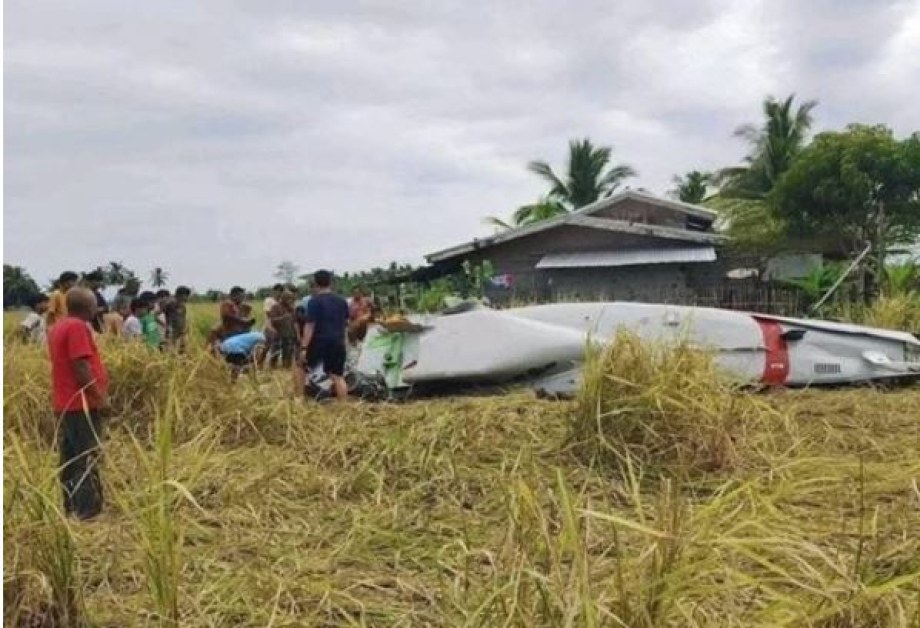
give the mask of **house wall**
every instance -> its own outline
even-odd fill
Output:
[[[686,228],[687,217],[685,213],[666,207],[658,206],[645,202],[632,199],[627,199],[613,206],[593,213],[594,217],[608,218],[625,221],[663,226],[681,229]]]
[[[686,242],[629,234],[625,234],[575,226],[564,225],[559,227],[488,247],[463,256],[475,265],[487,259],[498,274],[510,273],[514,274],[534,272],[536,265],[543,256],[550,253],[607,250],[625,250],[643,248],[665,248],[686,246]]]
[[[677,302],[684,300],[688,291],[686,266],[674,264],[653,264],[655,265],[602,268],[556,269],[546,271],[546,278],[550,288],[550,292],[554,300],[585,300],[583,299],[664,302],[670,301]]]

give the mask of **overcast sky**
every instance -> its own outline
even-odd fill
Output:
[[[631,164],[640,174],[630,185],[665,193],[674,173],[734,164],[745,152],[731,130],[757,118],[763,96],[794,93],[821,102],[815,113],[817,129],[838,128],[849,122],[889,123],[900,135],[920,128],[920,0],[701,0],[470,2],[223,1],[9,0],[5,1],[5,161],[4,262],[24,265],[42,282],[66,268],[79,270],[117,259],[145,275],[157,264],[195,288],[266,285],[279,261],[290,258],[305,271],[323,267],[352,271],[393,260],[420,263],[423,254],[490,232],[481,219],[537,199],[544,187],[524,167],[529,159],[542,158],[561,168],[569,139],[584,136],[614,147],[616,160]]]

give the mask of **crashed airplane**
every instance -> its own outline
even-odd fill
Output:
[[[774,386],[832,385],[920,378],[920,340],[909,333],[824,321],[788,318],[710,308],[622,302],[541,305],[499,310],[470,305],[439,315],[371,326],[350,377],[354,394],[376,398],[405,396],[410,390],[442,387],[446,385],[499,385],[518,382],[528,384],[539,393],[555,396],[569,396],[578,389],[587,342],[607,342],[622,328],[649,342],[686,342],[712,352],[718,364],[732,377],[747,383]]]

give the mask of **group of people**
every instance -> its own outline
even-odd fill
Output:
[[[30,312],[20,324],[19,332],[22,339],[40,344],[45,344],[48,331],[55,323],[66,318],[69,312],[66,296],[73,287],[80,287],[92,293],[95,303],[95,314],[89,322],[93,332],[144,342],[154,348],[174,347],[182,351],[185,347],[187,328],[186,305],[192,291],[188,287],[180,286],[172,293],[164,289],[155,292],[145,291],[133,297],[125,288],[120,290],[110,305],[102,294],[103,276],[99,271],[86,274],[81,281],[77,273],[68,270],[58,277],[57,288],[50,294],[37,294],[29,301]]]
[[[223,355],[230,366],[233,380],[247,365],[263,365],[293,368],[298,387],[303,386],[309,374],[320,370],[331,378],[337,400],[343,400],[348,396],[344,375],[349,343],[354,346],[362,340],[375,313],[370,300],[359,290],[355,290],[350,302],[334,292],[331,272],[323,270],[314,273],[312,291],[298,305],[296,288],[278,283],[264,302],[265,324],[261,331],[254,330],[255,320],[251,307],[245,303],[245,291],[237,286],[232,289],[228,299],[220,305],[220,321],[209,331],[208,346],[214,353]]]
[[[191,290],[181,286],[173,292],[145,293],[132,297],[121,291],[110,306],[101,294],[102,278],[90,273],[80,281],[76,273],[66,272],[62,274],[53,293],[37,297],[20,329],[24,339],[46,344],[51,362],[52,408],[61,421],[59,433],[60,470],[65,512],[83,520],[95,518],[103,508],[102,488],[97,464],[104,419],[109,412],[108,375],[96,343],[96,335],[109,334],[142,341],[158,349],[170,347],[183,350],[187,333],[186,306]],[[220,322],[211,332],[208,345],[226,359],[235,378],[246,364],[268,359],[282,366],[292,366],[302,385],[311,371],[320,369],[331,377],[336,397],[341,401],[348,397],[344,374],[348,343],[361,339],[375,311],[369,300],[357,290],[350,302],[333,292],[331,272],[319,270],[314,276],[312,291],[298,306],[294,289],[278,284],[266,302],[266,322],[263,331],[253,331],[255,320],[242,288],[232,288],[229,299],[220,304]]]

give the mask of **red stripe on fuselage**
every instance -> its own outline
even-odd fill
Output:
[[[782,337],[783,327],[778,322],[754,318],[761,330],[766,350],[765,363],[762,378],[763,382],[770,385],[780,385],[785,383],[789,373],[789,358],[786,340]]]

